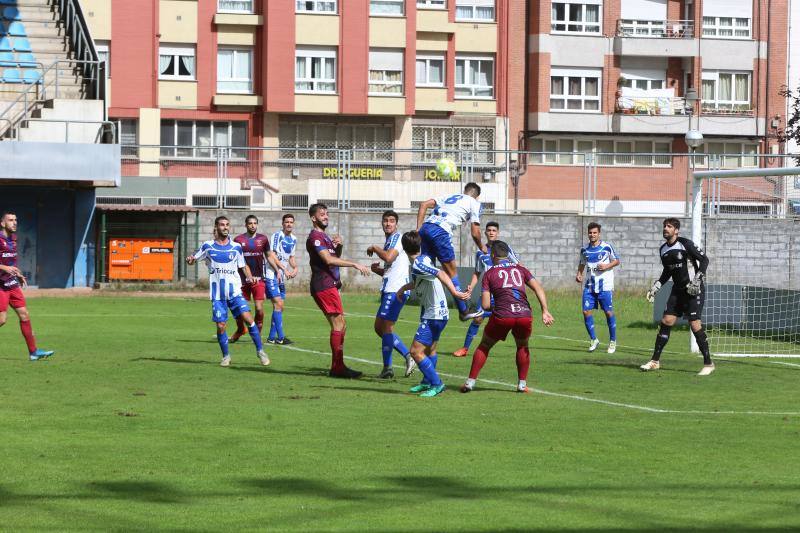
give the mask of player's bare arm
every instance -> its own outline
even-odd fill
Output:
[[[290,269],[292,269],[287,272],[287,278],[291,279],[292,278],[296,277],[298,273],[298,266],[294,255],[292,255],[289,259],[289,263]]]
[[[391,264],[398,258],[399,252],[397,249],[393,248],[389,250],[384,250],[382,246],[372,245],[367,250],[367,255],[371,258],[374,254],[380,259],[386,263]]]
[[[283,264],[277,260],[277,256],[274,251],[271,250],[266,253],[265,257],[268,263],[273,269],[277,274],[281,270],[288,278],[287,269]]]
[[[192,255],[186,257],[186,262],[188,265],[192,265],[196,262],[196,258]]]
[[[435,199],[428,199],[421,203],[418,209],[417,218],[417,224],[416,229],[418,232],[423,224],[428,210],[436,207],[436,203]]]
[[[491,293],[488,291],[482,291],[481,296],[481,306],[483,309],[487,311],[491,311]]]
[[[469,289],[465,292],[462,292],[456,289],[451,279],[444,270],[439,270],[437,276],[437,277],[442,283],[449,291],[454,297],[460,300],[469,300],[471,293],[471,289]]]
[[[401,298],[408,291],[412,291],[415,287],[415,283],[412,281],[403,286],[398,290],[396,294],[398,298]]]
[[[547,301],[545,292],[541,284],[536,279],[532,278],[527,283],[536,296],[536,297],[539,302],[542,314],[542,322],[548,327],[554,323],[554,317],[549,313]]]
[[[482,242],[480,223],[471,223],[470,230],[471,236],[476,245],[479,249],[485,253],[489,252],[486,247]]]
[[[357,262],[347,260],[332,254],[326,250],[319,250],[319,256],[325,264],[329,266],[354,268],[360,272],[363,276],[368,276],[370,272],[370,268]],[[341,248],[341,242],[338,247]]]
[[[257,280],[253,277],[251,270],[250,272],[249,266],[245,264],[246,265],[238,270],[241,270],[244,274],[246,283],[250,284],[254,284]]]
[[[382,277],[385,273],[385,269],[382,267],[380,263],[376,262],[375,262],[371,264],[370,268],[372,272]]]
[[[477,272],[473,271],[473,273],[469,284],[468,285],[468,291],[472,291],[477,284],[478,283],[478,279],[479,277]]]
[[[605,271],[610,270],[619,265],[620,263],[619,259],[614,259],[612,262],[608,263],[601,263],[596,266],[597,270],[602,272]]]
[[[583,275],[585,267],[585,264],[581,263],[578,266],[578,267],[575,279],[578,284],[579,282],[579,284],[583,282]]]

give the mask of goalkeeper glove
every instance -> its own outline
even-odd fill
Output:
[[[703,291],[701,286],[704,276],[702,272],[699,272],[691,282],[687,285],[686,290],[687,294],[691,296],[696,296],[698,295]]]
[[[652,303],[654,302],[656,293],[659,291],[662,285],[660,281],[656,280],[653,284],[651,288],[647,291],[646,298],[648,302]]]

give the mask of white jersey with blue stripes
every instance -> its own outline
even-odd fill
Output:
[[[388,251],[393,249],[398,251],[396,259],[390,264],[384,264],[384,273],[382,283],[381,292],[396,292],[405,285],[409,283],[409,276],[410,262],[407,255],[402,248],[401,239],[401,235],[398,231],[388,236],[387,235],[383,250]]]
[[[276,255],[277,261],[285,267],[289,267],[289,258],[295,255],[297,243],[297,238],[293,235],[286,235],[281,229],[271,235],[270,242],[270,248]],[[276,273],[268,264],[266,267],[266,279],[274,279]]]
[[[412,268],[412,278],[414,282],[417,296],[419,298],[421,310],[421,318],[426,319],[445,320],[449,319],[449,312],[444,287],[441,282],[437,277],[439,269],[434,266],[430,257],[426,255],[419,255],[414,261]]]
[[[580,252],[580,260],[579,264],[585,265],[585,288],[594,293],[606,291],[612,291],[614,288],[614,273],[613,269],[602,271],[597,270],[597,266],[601,264],[609,264],[619,258],[612,245],[604,241],[601,241],[595,246],[588,244],[583,247]]]
[[[439,197],[435,199],[436,205],[431,213],[425,220],[426,223],[431,223],[439,226],[446,230],[450,235],[466,221],[479,224],[482,208],[481,203],[476,199],[471,196],[464,194],[457,194],[453,195]]]
[[[241,245],[230,239],[227,244],[221,244],[212,240],[204,242],[193,257],[199,261],[204,261],[209,271],[209,295],[211,301],[226,301],[242,294],[239,270],[246,265]]]

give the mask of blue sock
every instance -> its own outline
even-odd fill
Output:
[[[434,364],[430,359],[430,357],[425,357],[418,364],[419,369],[425,378],[423,382],[428,384],[432,386],[438,386],[442,384],[441,380],[438,374],[435,369]]]
[[[616,341],[616,317],[617,316],[613,315],[610,317],[608,317],[608,325],[610,340],[615,341]]]
[[[274,340],[276,337],[276,325],[275,321],[274,310],[273,313],[271,317],[270,329],[268,337],[269,340]]]
[[[381,336],[382,344],[381,346],[383,363],[384,367],[390,367],[392,364],[392,357],[394,338],[394,333],[388,333]]]
[[[257,351],[262,351],[263,347],[261,336],[257,326],[254,322],[248,326],[248,330],[251,337],[255,345]]]
[[[217,337],[218,341],[223,357],[227,357],[229,354],[229,346],[227,332],[217,333]]]
[[[272,322],[274,323],[275,331],[276,338],[281,340],[284,339],[284,334],[282,320],[282,311],[273,310],[272,317]]]
[[[596,338],[594,322],[593,314],[588,316],[584,316],[584,320],[586,329],[589,335],[591,340],[595,340]]]
[[[466,312],[468,308],[468,305],[466,301],[456,299],[455,301],[458,309],[460,313]],[[457,275],[452,278],[453,284],[458,291],[461,291],[460,281],[458,275]]]
[[[438,367],[437,366],[438,360],[438,354],[439,353],[435,352],[434,353],[427,357],[427,358],[431,360],[432,363],[434,368]]]
[[[480,323],[473,322],[475,321],[471,322],[466,335],[463,346],[468,349],[469,349],[472,342],[474,338],[478,332],[480,327]]]
[[[392,334],[393,340],[392,342],[394,349],[398,351],[398,352],[404,359],[408,359],[409,355],[409,351],[400,338],[400,337],[393,333]]]

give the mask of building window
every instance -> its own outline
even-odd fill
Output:
[[[425,9],[446,9],[446,0],[417,0],[417,7]]]
[[[397,15],[395,16],[403,15],[404,11],[404,0],[370,0],[370,15],[376,16],[385,15]]]
[[[751,18],[726,17],[703,16],[703,37],[729,38],[748,39],[751,37]]]
[[[337,160],[337,150],[354,149],[353,159],[357,161],[393,161],[393,128],[388,125],[296,122],[283,122],[279,123],[279,134],[280,158],[290,160],[322,160],[333,161]]]
[[[306,48],[297,48],[296,53],[296,70],[295,91],[299,93],[317,93],[332,94],[336,92],[336,50],[332,48],[319,48],[310,47]]]
[[[336,12],[337,4],[335,0],[296,0],[296,12],[303,12],[322,13],[335,14]]]
[[[600,69],[575,69],[553,68],[551,72],[550,111],[557,112],[600,112]]]
[[[171,45],[169,46],[161,46],[159,50],[159,79],[186,80],[195,80],[195,48],[192,44],[187,46],[181,45]]]
[[[493,98],[494,71],[493,58],[484,56],[476,56],[474,57],[456,57],[455,66],[455,96],[463,98]]]
[[[97,40],[95,43],[95,48],[97,52],[98,56],[98,60],[104,63],[106,77],[110,77],[110,51],[109,41]]]
[[[418,55],[416,59],[416,85],[420,87],[444,87],[445,73],[445,61],[444,54],[434,54],[432,55]]]
[[[708,158],[704,155],[697,158],[697,164],[704,165],[720,166],[722,168],[759,167],[758,144],[754,143],[732,142],[723,142],[708,142],[701,147],[696,151],[708,154]]]
[[[138,153],[137,149],[138,141],[138,121],[135,119],[112,119],[109,120],[115,125],[116,131],[116,137],[117,143],[121,145],[121,155],[124,157],[137,157]]]
[[[461,152],[466,151],[473,152],[474,164],[485,165],[494,163],[494,148],[495,130],[491,127],[424,126],[423,126],[412,126],[412,147],[415,151],[412,156],[414,162],[432,162],[444,157],[450,157],[460,161]]]
[[[379,49],[370,49],[369,56],[369,94],[374,95],[393,95],[398,96],[403,94],[403,50]]]
[[[671,143],[667,141],[639,140],[606,140],[539,137],[530,140],[530,151],[534,153],[529,156],[529,160],[532,164],[543,165],[572,165],[583,166],[586,161],[586,154],[595,154],[599,166],[643,166],[670,167],[672,162],[671,151]]]
[[[751,72],[744,72],[702,71],[701,95],[702,111],[714,111],[747,112],[751,111],[750,95],[751,85]]]
[[[233,49],[219,48],[217,62],[217,93],[242,93],[249,94],[253,93],[252,58],[253,53],[252,49]]]
[[[667,83],[662,79],[652,79],[635,76],[633,75],[623,74],[623,78],[620,83],[620,87],[624,87],[645,90],[652,90],[663,89]]]
[[[494,21],[495,17],[495,0],[456,0],[456,21]]]
[[[553,2],[551,8],[551,32],[556,33],[582,33],[599,34],[601,26],[600,14],[602,5],[591,3],[567,2]]]
[[[244,148],[248,147],[247,132],[247,122],[242,122],[161,120],[161,156],[168,158],[214,158],[216,154],[212,147],[231,147]],[[229,152],[231,158],[247,158],[247,150],[238,150],[234,149]]]
[[[225,13],[253,13],[253,0],[218,0],[218,12]]]

